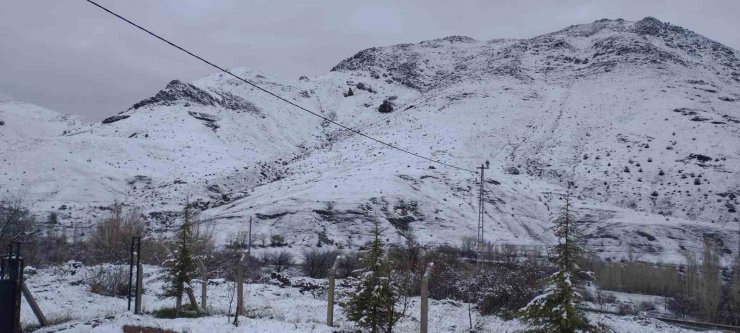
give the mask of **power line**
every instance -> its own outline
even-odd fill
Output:
[[[456,169],[473,173],[477,173],[476,171],[447,163],[425,156],[419,154],[375,138],[340,123],[317,113],[295,103],[258,85],[238,76],[223,68],[195,54],[172,42],[133,22],[95,2],[91,0],[86,1],[133,26],[162,41],[199,60],[259,90],[272,96],[301,110],[337,126],[371,140],[381,144],[405,153],[428,161],[434,163]]]

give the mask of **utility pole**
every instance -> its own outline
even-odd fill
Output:
[[[479,198],[478,216],[477,239],[477,250],[481,255],[484,247],[484,215],[485,211],[484,202],[484,171],[490,168],[490,162],[486,160],[485,164],[481,164],[481,166],[475,168],[480,170]]]
[[[483,225],[484,219],[484,171],[490,167],[490,162],[486,160],[485,164],[481,164],[481,166],[476,168],[480,170],[479,198],[478,217],[476,244],[477,259],[475,260],[476,264],[476,275],[480,275],[480,261],[481,261],[484,248],[484,229]],[[471,284],[468,291],[468,314],[470,327],[471,331],[473,329],[472,312],[472,304],[477,296],[473,297],[475,292],[477,295],[477,290],[473,285],[475,280],[471,278],[470,281]]]
[[[248,257],[251,257],[252,238],[252,218],[251,215],[249,220],[248,239],[248,246],[247,253]]]

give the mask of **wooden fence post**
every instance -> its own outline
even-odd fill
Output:
[[[429,293],[428,289],[429,281],[434,264],[432,261],[427,266],[423,275],[421,285],[421,299],[420,330],[421,333],[428,333],[428,299]]]
[[[22,284],[22,292],[38,321],[41,327],[48,326],[49,324],[35,299],[26,285],[24,281]]]
[[[198,312],[199,313],[201,312],[199,308],[192,287],[189,286],[185,288],[187,294],[191,305],[194,311]]]
[[[141,314],[142,299],[143,287],[143,271],[142,267],[143,265],[139,262],[137,266],[136,287],[135,305],[134,312],[136,314]]]
[[[246,254],[242,253],[238,265],[237,270],[238,274],[237,279],[237,301],[236,316],[242,315],[246,315],[246,312],[244,308],[244,297],[243,293],[244,275],[244,264],[243,264],[245,260]]]
[[[201,280],[202,278],[201,285],[201,306],[203,313],[208,313],[207,300],[207,290],[208,280],[207,271],[205,270],[205,266],[202,259],[199,259],[199,267],[201,271],[202,275]]]
[[[328,283],[327,306],[327,317],[326,322],[329,327],[333,326],[334,301],[335,281],[336,271],[339,263],[342,258],[340,255],[335,260],[333,264],[328,273]]]

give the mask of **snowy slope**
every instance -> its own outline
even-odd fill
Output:
[[[327,75],[290,81],[246,69],[235,69],[235,73],[319,113],[378,138],[426,156],[470,169],[489,159],[486,238],[499,243],[553,244],[548,222],[558,208],[568,182],[573,182],[579,210],[590,236],[589,244],[604,257],[624,257],[632,250],[646,260],[681,262],[683,252],[699,252],[703,235],[717,233],[727,259],[736,252],[740,182],[740,53],[683,28],[648,18],[639,21],[601,20],[529,39],[478,41],[462,36],[364,50],[336,65]],[[321,241],[354,248],[368,237],[370,221],[377,218],[385,225],[388,240],[458,244],[462,236],[475,236],[477,175],[421,160],[344,131],[220,73],[189,83],[172,81],[164,90],[100,124],[55,124],[53,115],[38,121],[38,129],[50,127],[57,131],[33,130],[35,137],[0,126],[0,136],[10,137],[2,154],[2,189],[28,192],[37,211],[44,212],[66,205],[76,208],[63,210],[63,222],[88,221],[102,213],[97,208],[118,199],[143,208],[155,227],[171,224],[187,197],[215,221],[220,239],[245,228],[245,222],[255,216],[257,237],[283,233],[291,244],[313,246]],[[385,100],[394,106],[391,113],[378,112]],[[9,108],[2,103],[0,121]]]

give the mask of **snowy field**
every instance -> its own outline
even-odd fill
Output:
[[[281,287],[276,280],[258,284],[248,284],[245,289],[248,317],[241,317],[239,327],[234,327],[226,313],[234,309],[233,293],[234,283],[225,282],[209,285],[209,311],[212,316],[189,319],[159,319],[146,315],[134,315],[126,311],[127,303],[125,298],[107,297],[89,292],[88,279],[97,271],[98,267],[75,267],[67,266],[42,269],[29,276],[26,282],[49,320],[62,323],[36,331],[73,333],[92,332],[121,332],[124,325],[137,325],[170,329],[179,332],[201,333],[230,332],[352,332],[358,329],[346,317],[340,306],[335,307],[335,327],[325,326],[326,307],[325,280],[298,278],[291,279],[292,286],[317,284],[321,287],[310,291],[297,287]],[[447,300],[430,300],[430,332],[469,332],[468,304]],[[615,332],[692,332],[640,316],[620,316],[601,314],[588,314],[592,323],[602,323],[612,328]],[[145,266],[145,293],[143,299],[143,310],[147,312],[174,305],[174,298],[159,298],[156,294],[162,289],[161,270],[152,266]],[[479,316],[474,313],[472,320],[478,332],[515,332],[526,327],[516,320],[506,320],[493,316]],[[412,298],[406,316],[396,325],[395,332],[419,332],[419,298]],[[30,308],[24,303],[22,313],[22,322],[25,327],[36,323]],[[338,302],[346,296],[347,290],[342,288],[342,282],[338,281]],[[197,285],[195,291],[197,297],[201,294]]]

